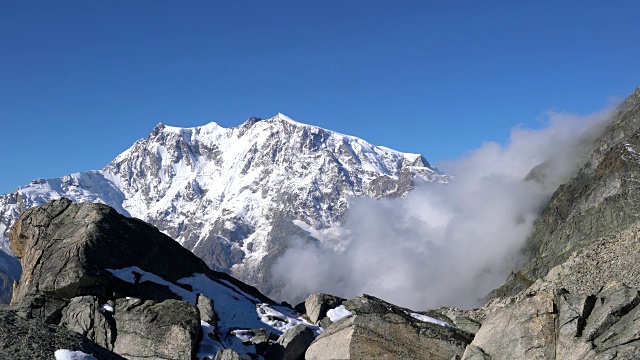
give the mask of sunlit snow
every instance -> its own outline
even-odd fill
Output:
[[[331,309],[327,311],[327,315],[332,322],[336,322],[348,316],[352,315],[352,313],[343,306],[345,305],[341,305],[333,309]]]
[[[94,356],[85,353],[81,351],[75,351],[64,349],[59,349],[54,352],[55,359],[58,360],[98,360]]]
[[[147,272],[135,266],[121,269],[107,269],[115,276],[124,281],[133,283],[135,279],[133,272],[141,274],[139,282],[149,281],[166,287],[185,301],[195,304],[197,294],[201,294],[213,300],[218,318],[217,326],[220,332],[220,343],[207,340],[204,346],[212,351],[219,344],[226,348],[231,348],[241,354],[245,354],[256,351],[253,345],[245,345],[247,338],[239,335],[244,334],[241,330],[266,328],[268,332],[279,335],[288,329],[302,323],[313,330],[317,334],[321,333],[322,329],[306,321],[296,312],[288,307],[261,303],[260,300],[244,292],[237,287],[225,280],[214,280],[203,274],[198,274],[178,280],[178,283],[191,286],[192,292],[163,279],[155,274]],[[203,331],[208,332],[213,330],[203,323]]]

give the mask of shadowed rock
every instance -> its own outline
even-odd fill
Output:
[[[46,324],[34,319],[25,319],[17,315],[14,311],[6,310],[0,310],[0,358],[5,359],[53,359],[55,350],[64,349],[83,352],[92,355],[99,360],[123,360],[126,359],[96,344],[86,337],[76,332],[60,327]]]
[[[294,327],[287,330],[280,336],[275,344],[271,346],[265,358],[268,360],[275,360],[279,359],[286,360],[299,360],[304,359],[305,352],[314,339],[314,334],[312,330],[306,326],[301,324],[299,324]]]

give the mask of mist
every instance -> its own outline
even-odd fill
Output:
[[[344,224],[346,232],[337,238],[310,243],[294,238],[294,245],[279,258],[272,270],[274,284],[290,297],[287,301],[301,301],[312,292],[323,292],[349,298],[366,293],[396,304],[418,310],[447,306],[467,308],[479,306],[488,292],[502,284],[509,273],[523,263],[519,253],[537,217],[559,184],[567,181],[585,161],[594,142],[601,133],[612,112],[610,108],[588,116],[552,112],[546,113],[542,129],[513,128],[507,144],[488,142],[457,160],[439,164],[443,171],[455,177],[449,184],[424,184],[402,198],[377,200],[362,198],[353,199]],[[341,245],[336,252],[336,243]]]

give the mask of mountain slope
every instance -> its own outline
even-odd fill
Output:
[[[640,179],[640,114],[640,90],[639,88],[618,107],[601,136],[589,147],[585,161],[575,176],[557,189],[535,225],[524,250],[529,263],[511,276],[503,286],[495,291],[491,296],[513,295],[547,274],[551,269],[567,260],[573,253],[599,241],[620,233],[636,224],[640,218],[636,205],[640,199],[640,189],[637,184]]]
[[[263,120],[253,117],[238,127],[224,128],[214,123],[194,128],[178,128],[158,124],[148,138],[138,141],[101,170],[73,174],[57,179],[38,179],[8,195],[0,195],[0,248],[8,252],[6,233],[10,225],[23,210],[63,196],[78,202],[86,201],[106,203],[125,215],[137,217],[154,225],[206,261],[214,269],[227,271],[271,294],[269,267],[294,237],[312,241],[330,241],[335,239],[322,234],[338,234],[351,197],[381,198],[401,196],[411,190],[416,182],[430,181],[447,182],[448,177],[439,173],[420,155],[403,153],[373,145],[361,139],[297,122],[279,113],[273,118]],[[341,244],[335,242],[334,247],[339,250]]]

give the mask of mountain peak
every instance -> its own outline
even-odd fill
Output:
[[[448,182],[448,177],[434,172],[420,154],[409,154],[373,145],[362,139],[298,122],[280,112],[269,120],[251,116],[243,125],[227,128],[212,122],[206,125],[186,128],[169,126],[159,123],[148,138],[139,141],[119,155],[102,170],[83,173],[67,178],[41,180],[22,189],[20,199],[0,195],[0,214],[11,214],[0,218],[0,251],[7,249],[6,233],[14,219],[26,209],[60,197],[67,197],[77,202],[103,202],[123,213],[149,222],[203,259],[212,268],[231,272],[270,293],[279,290],[271,285],[268,272],[257,272],[261,267],[270,266],[270,252],[287,248],[286,238],[323,238],[323,231],[340,228],[352,197],[384,198],[402,196],[413,189],[415,182]]]
[[[279,119],[291,122],[297,122],[291,118],[280,112],[278,112],[278,113],[275,117]]]

